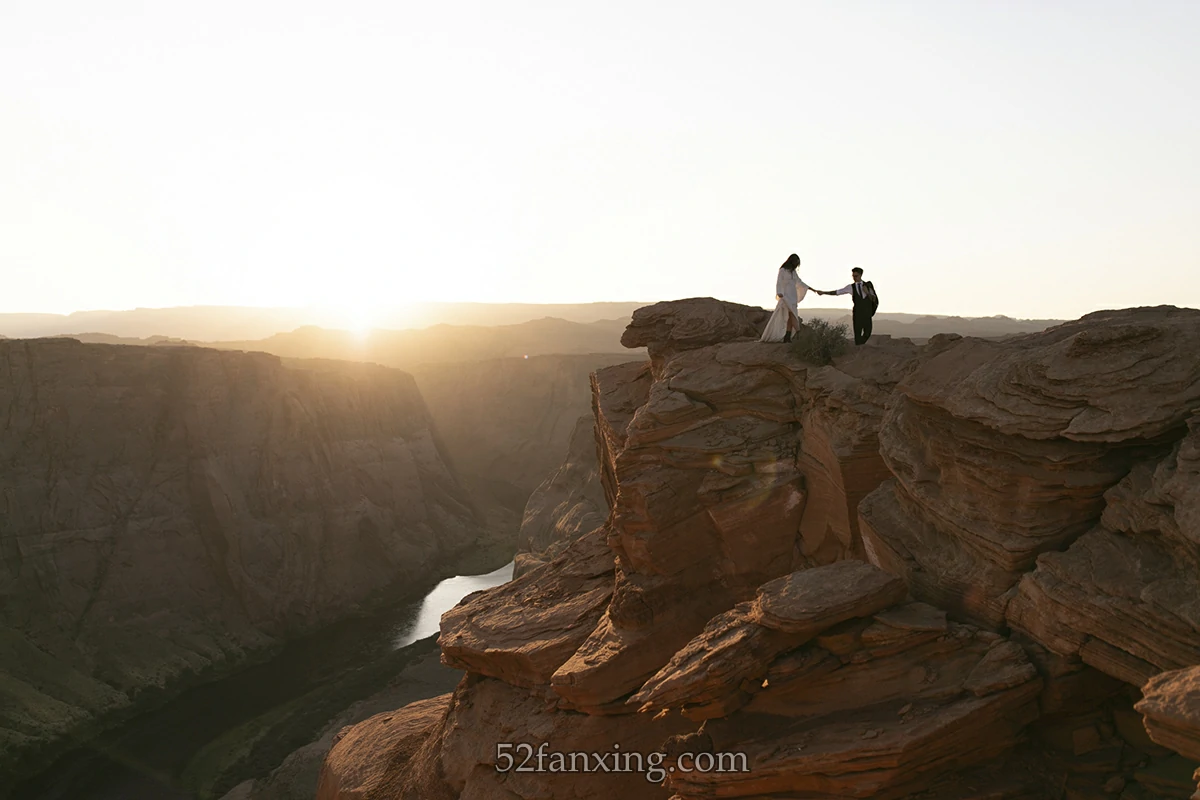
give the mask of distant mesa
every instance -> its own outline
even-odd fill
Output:
[[[199,343],[247,344],[290,332],[345,329],[345,316],[315,309],[200,306],[168,308],[141,308],[125,311],[87,311],[68,314],[0,314],[0,333],[11,338],[38,338],[89,331],[121,337],[126,344],[159,335]],[[399,311],[382,313],[372,320],[372,331],[415,331],[440,326],[444,331],[460,328],[484,329],[531,324],[531,330],[564,322],[607,329],[628,324],[635,311],[651,303],[529,304],[444,303],[440,304],[417,304]],[[978,319],[885,312],[876,315],[876,332],[924,340],[938,333],[952,332],[967,335],[998,336],[1042,330],[1060,321],[1054,320],[1020,320],[1000,315]],[[848,309],[804,308],[802,314],[816,318],[837,319],[848,317]]]

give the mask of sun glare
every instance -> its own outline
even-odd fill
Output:
[[[334,321],[336,326],[348,331],[360,338],[365,338],[373,327],[377,324],[378,310],[364,304],[338,306],[332,309]]]

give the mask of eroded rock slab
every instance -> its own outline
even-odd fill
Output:
[[[1150,679],[1142,689],[1143,698],[1134,708],[1144,715],[1146,729],[1153,741],[1195,761],[1200,761],[1200,665],[1162,673]]]
[[[636,310],[621,340],[622,345],[629,348],[646,347],[652,361],[657,367],[675,353],[744,338],[758,338],[771,314],[764,309],[707,298],[692,298],[684,300],[661,302]]]
[[[780,654],[797,646],[810,637],[787,633],[762,626],[751,617],[752,603],[743,603],[710,621],[699,635],[676,653],[674,657],[628,701],[642,711],[683,708],[692,720],[727,715],[749,699],[756,685],[748,682],[761,681],[769,666]]]
[[[849,562],[794,573],[761,588],[760,598],[774,596],[776,608],[789,600],[794,608],[785,618],[805,622],[789,635],[756,622],[748,604],[717,618],[632,699],[646,712],[679,707],[692,719],[704,719],[713,752],[742,756],[746,769],[721,772],[673,772],[667,782],[679,798],[790,796],[807,797],[900,797],[928,787],[938,776],[995,759],[1020,742],[1022,728],[1037,717],[1042,680],[1019,646],[993,633],[947,621],[943,612],[922,603],[904,602],[902,591],[885,600],[882,589],[900,582],[870,566]],[[829,604],[819,609],[823,593]]]
[[[392,793],[399,788],[396,783],[408,761],[445,717],[449,709],[452,695],[447,694],[410,704],[397,710],[382,713],[341,731],[325,760],[318,782],[315,800],[378,800],[400,796]],[[436,800],[434,796],[428,795],[429,800]]]
[[[764,627],[808,637],[853,617],[866,616],[899,602],[908,593],[904,581],[865,562],[847,560],[826,566],[793,573],[760,586],[751,611],[753,620]]]
[[[1200,663],[1200,545],[1196,544],[1200,490],[1200,427],[1193,418],[1191,432],[1163,460],[1142,463],[1108,493],[1101,523],[1076,541],[1064,552],[1042,554],[1035,570],[1023,577],[1007,610],[1009,623],[1060,655],[1076,657],[1110,675],[1138,686],[1159,672]]]
[[[599,622],[611,598],[614,584],[613,556],[605,542],[604,529],[598,529],[568,545],[566,550],[551,562],[490,591],[471,594],[442,616],[439,643],[444,664],[504,680],[513,685],[529,687],[548,684],[555,671],[576,652]]]

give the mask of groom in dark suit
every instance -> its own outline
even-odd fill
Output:
[[[819,295],[838,295],[851,294],[853,303],[852,317],[855,345],[862,345],[870,338],[872,330],[872,318],[878,306],[878,299],[871,281],[862,281],[863,269],[856,267],[851,270],[853,282],[843,288],[833,291],[824,291],[816,290]]]

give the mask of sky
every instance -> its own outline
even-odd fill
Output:
[[[791,2],[457,2],[222,0],[193,3],[12,0],[0,4],[0,313],[194,305],[325,306],[366,318],[380,309],[422,301],[531,302],[651,301],[701,295],[771,307],[776,270],[790,252],[802,256],[801,277],[815,288],[837,289],[859,265],[879,290],[881,311],[1065,319],[1099,309],[1161,304],[1200,305],[1200,2],[1010,1]]]

